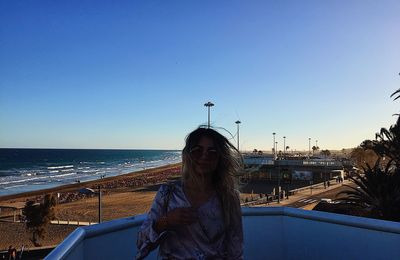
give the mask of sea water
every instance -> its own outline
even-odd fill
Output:
[[[0,149],[0,196],[54,187],[62,185],[98,179],[105,177],[115,176],[123,174],[166,165],[181,162],[181,152],[174,150],[110,150],[88,149]]]

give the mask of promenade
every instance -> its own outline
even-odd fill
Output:
[[[310,210],[314,208],[322,199],[334,199],[337,193],[345,189],[345,185],[350,185],[352,182],[348,180],[345,180],[341,183],[337,183],[333,180],[331,180],[330,185],[325,188],[323,183],[315,184],[317,185],[307,186],[299,189],[291,190],[292,195],[289,196],[289,198],[284,197],[279,203],[276,199],[272,201],[266,202],[265,198],[260,199],[246,203],[242,203],[242,206],[260,207],[271,206],[275,207],[279,206],[301,208]]]

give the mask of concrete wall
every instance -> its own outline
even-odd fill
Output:
[[[243,208],[243,219],[245,242],[245,259],[377,259],[397,259],[400,255],[400,223],[362,218],[322,212],[280,207],[267,207],[263,208]],[[74,232],[45,259],[133,259],[136,254],[136,239],[137,231],[145,216],[140,216],[112,221],[97,225],[79,228]],[[157,250],[146,259],[157,259]]]

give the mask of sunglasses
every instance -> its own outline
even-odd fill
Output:
[[[203,147],[199,146],[194,146],[190,151],[189,153],[192,159],[197,160],[199,160],[205,153],[205,156],[206,160],[213,161],[217,160],[219,156],[217,149],[210,147],[212,148],[204,149]]]

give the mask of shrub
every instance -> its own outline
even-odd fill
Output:
[[[46,194],[42,203],[36,203],[33,201],[27,201],[23,210],[23,214],[26,220],[26,227],[32,234],[31,240],[35,246],[40,246],[39,238],[43,239],[46,233],[48,224],[55,218],[54,208],[56,204],[55,198],[51,194]]]

